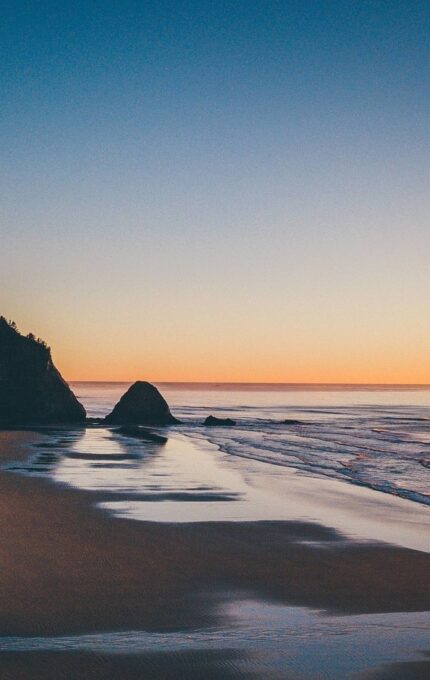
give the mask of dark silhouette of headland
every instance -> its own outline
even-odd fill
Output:
[[[24,336],[18,330],[15,323],[8,321],[1,315],[0,320],[0,426],[25,426],[35,424],[68,424],[85,423],[86,412],[56,368],[53,362],[50,349],[45,342],[31,334]]]

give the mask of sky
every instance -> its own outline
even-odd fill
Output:
[[[0,313],[49,342],[56,364],[67,379],[100,380],[430,383],[430,164],[429,143],[430,3],[411,0],[180,0],[4,1],[0,11],[0,188]]]

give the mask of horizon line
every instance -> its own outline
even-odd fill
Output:
[[[202,380],[198,381],[187,381],[150,380],[146,381],[161,385],[200,385],[223,386],[244,386],[259,385],[263,386],[314,387],[341,387],[398,388],[430,389],[430,383],[387,383],[355,382],[292,382],[252,381],[215,381],[211,380],[207,381]],[[116,384],[133,383],[137,380],[123,379],[125,380],[94,380],[68,379],[69,383]]]

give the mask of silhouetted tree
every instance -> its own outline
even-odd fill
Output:
[[[49,351],[50,349],[48,345],[44,340],[39,337],[40,338],[37,338],[36,342],[46,350]]]

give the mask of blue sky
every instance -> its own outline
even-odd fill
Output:
[[[324,380],[430,382],[428,306],[430,234],[428,221],[430,4],[423,2],[291,2],[287,1],[127,2],[6,2],[1,6],[1,200],[0,305],[25,331],[32,330],[50,340],[68,377],[133,378],[136,370],[156,379]]]

